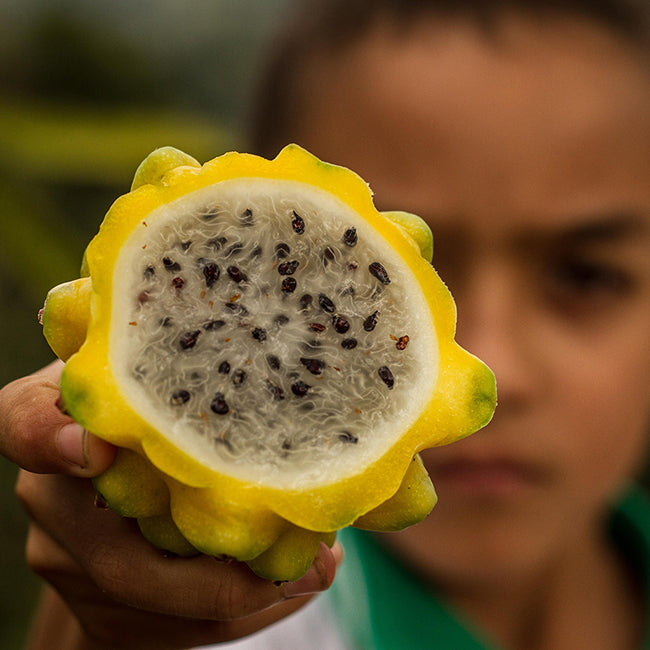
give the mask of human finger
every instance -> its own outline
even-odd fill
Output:
[[[0,454],[27,470],[39,473],[61,473],[82,477],[88,477],[100,474],[113,462],[116,448],[87,432],[60,409],[59,381],[63,364],[57,361],[30,375],[13,381],[0,390]]]
[[[288,599],[322,591],[330,585],[335,574],[336,558],[324,544],[308,573],[297,582],[277,584],[259,578],[245,564],[236,562],[225,563],[203,555],[192,558],[167,557],[156,549],[143,538],[132,520],[125,519],[109,510],[97,508],[94,504],[95,492],[88,481],[53,475],[39,475],[22,472],[17,487],[17,493],[34,520],[73,557],[100,590],[114,600],[134,608],[174,616],[210,620],[231,621],[247,617]]]
[[[118,647],[124,650],[172,650],[234,640],[253,633],[286,616],[305,604],[307,599],[295,599],[286,601],[245,618],[223,621],[206,620],[155,613],[129,606],[114,600],[97,587],[68,553],[37,525],[32,525],[28,536],[27,555],[30,566],[56,590],[57,595],[46,592],[33,637],[47,639],[47,643],[34,643],[32,648],[51,647],[54,634],[63,634],[68,640],[71,634],[89,638],[100,647]],[[56,626],[46,622],[55,615]]]

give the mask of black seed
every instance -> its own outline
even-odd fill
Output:
[[[232,381],[234,385],[238,386],[242,384],[245,380],[247,376],[246,372],[242,369],[238,369],[234,371],[232,377]]]
[[[283,450],[287,450],[291,449],[291,441],[287,439],[285,439],[282,443],[281,447]]]
[[[199,258],[198,262],[201,267],[206,283],[207,288],[211,288],[218,279],[220,275],[220,270],[217,264],[204,258]]]
[[[326,246],[323,251],[323,261],[324,265],[327,265],[329,261],[333,261],[335,258],[335,253],[331,246]]]
[[[292,393],[298,397],[304,397],[308,392],[311,386],[300,380],[291,385]]]
[[[185,350],[190,349],[194,347],[201,332],[200,330],[195,330],[184,333],[180,338],[179,343],[181,349]]]
[[[349,295],[351,296],[355,295],[355,288],[353,284],[349,284],[340,291],[339,294],[341,296],[345,296]]]
[[[171,326],[173,324],[173,320],[171,317],[167,316],[163,318],[160,321],[161,326],[166,328],[167,327]]]
[[[408,335],[400,336],[396,343],[396,348],[399,350],[404,350],[407,346],[410,340]]]
[[[267,337],[267,333],[265,329],[257,327],[253,329],[251,333],[253,338],[258,341],[261,342],[265,341]]]
[[[299,303],[302,310],[306,310],[312,305],[313,301],[313,297],[309,294],[305,294],[300,298]]]
[[[256,258],[261,256],[263,252],[263,249],[261,245],[257,245],[253,250],[251,253],[251,258]]]
[[[378,319],[379,312],[375,311],[374,313],[367,317],[364,321],[363,326],[364,330],[369,332],[374,330],[376,326]]]
[[[378,369],[378,373],[383,382],[385,383],[388,389],[392,389],[394,385],[394,378],[390,370],[387,366],[383,366]]]
[[[318,300],[320,307],[325,311],[332,314],[335,310],[335,304],[324,294],[320,294]]]
[[[192,241],[181,242],[181,248],[183,251],[187,251],[190,247],[192,245]]]
[[[174,406],[179,406],[184,404],[188,402],[191,396],[187,390],[181,389],[173,392],[170,398],[170,404]]]
[[[203,329],[207,331],[213,331],[217,330],[221,328],[225,325],[225,321],[221,320],[209,320],[202,325]]]
[[[287,277],[282,280],[281,288],[282,292],[286,294],[294,292],[297,287],[297,282],[295,278],[291,277]]]
[[[226,249],[225,254],[226,257],[237,254],[243,250],[244,246],[242,243],[238,242],[233,244]]]
[[[390,283],[390,279],[386,270],[380,262],[374,262],[369,265],[369,270],[371,274],[379,280],[382,284],[386,285]]]
[[[173,278],[171,283],[173,288],[179,291],[183,288],[185,283],[184,279],[178,276]]]
[[[290,321],[289,317],[283,314],[279,314],[275,317],[274,321],[277,325],[281,326],[286,324]]]
[[[299,261],[295,260],[288,262],[284,262],[278,265],[277,269],[279,274],[284,276],[291,275],[295,272],[299,265]]]
[[[310,373],[314,375],[318,375],[322,374],[325,364],[322,360],[313,358],[306,358],[302,357],[304,358],[300,358],[300,362],[305,366]]]
[[[347,246],[352,247],[356,246],[358,239],[357,232],[355,227],[350,227],[343,235],[342,240]]]
[[[229,407],[225,399],[223,394],[221,392],[217,392],[211,402],[210,407],[212,411],[216,414],[221,415],[226,415],[229,411]]]
[[[312,350],[319,349],[321,346],[321,342],[317,340],[313,339],[312,340],[306,341],[301,344],[302,348],[307,351]]]
[[[150,265],[145,268],[144,273],[144,275],[143,273],[145,279],[150,279],[154,277],[155,275],[155,270],[154,266]]]
[[[317,332],[321,332],[325,331],[326,327],[326,326],[320,323],[316,322],[313,322],[308,324],[308,328],[312,331]]]
[[[280,367],[281,363],[279,358],[275,355],[270,354],[266,356],[266,360],[270,368],[274,370],[278,370]]]
[[[294,211],[293,210],[292,222],[292,226],[294,231],[298,234],[303,234],[305,230],[305,223],[303,218]]]
[[[207,241],[206,244],[218,250],[222,248],[227,242],[227,238],[222,236],[222,237],[213,238]]]
[[[181,267],[179,263],[175,261],[168,257],[164,257],[162,260],[165,270],[172,272],[176,272],[181,270]]]
[[[345,430],[338,435],[339,440],[345,443],[356,444],[358,441],[358,437],[354,435],[350,431]]]
[[[350,328],[350,324],[348,320],[341,316],[333,316],[333,322],[334,328],[337,332],[342,334],[347,332]]]
[[[230,373],[230,365],[228,361],[222,361],[218,368],[218,373],[226,375]]]
[[[246,227],[250,227],[254,225],[253,213],[251,209],[246,209],[240,216],[240,221],[242,226]]]
[[[141,305],[147,302],[148,302],[150,295],[148,291],[144,290],[145,291],[141,291],[137,298],[139,304]]]
[[[238,267],[234,266],[230,266],[226,269],[229,276],[234,282],[239,283],[244,282],[242,281],[247,281],[247,277]]]
[[[269,389],[275,401],[279,401],[283,400],[285,396],[283,389],[267,379],[266,381],[268,389]]]
[[[285,242],[281,242],[276,245],[275,250],[275,255],[277,259],[284,259],[289,255],[290,251],[290,247]]]
[[[347,266],[348,269],[352,271],[355,271],[358,267],[358,262],[355,260],[350,260],[350,261]]]
[[[223,304],[227,310],[233,313],[244,315],[248,314],[247,308],[243,305],[237,302],[227,302]]]
[[[354,349],[357,345],[358,344],[357,339],[353,338],[346,338],[341,341],[341,346],[345,349]]]

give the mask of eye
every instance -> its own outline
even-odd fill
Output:
[[[569,301],[570,305],[596,304],[604,300],[617,298],[624,295],[631,289],[633,282],[628,272],[623,268],[609,262],[577,256],[568,256],[558,258],[553,262],[549,276],[549,289],[555,298],[564,301]]]

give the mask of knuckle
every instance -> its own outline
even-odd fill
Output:
[[[23,507],[31,516],[32,512],[32,505],[36,491],[36,482],[35,477],[32,473],[22,470],[18,473],[18,477],[14,489],[16,497]]]
[[[212,604],[211,619],[226,623],[232,623],[257,613],[261,610],[273,604],[277,601],[276,589],[269,590],[269,585],[259,586],[257,577],[252,575],[245,565],[234,564],[229,566],[230,570],[222,574],[216,584]]]
[[[74,569],[74,564],[64,550],[36,525],[32,524],[29,528],[25,550],[26,562],[32,571],[49,582],[54,582],[56,576],[69,573]]]
[[[99,542],[88,554],[86,564],[87,570],[92,580],[103,593],[115,601],[126,603],[132,603],[135,599],[135,586],[137,582],[138,569],[129,560],[129,555],[122,550]]]
[[[42,457],[49,447],[44,441],[48,434],[60,427],[65,417],[55,407],[56,394],[58,394],[58,388],[55,383],[38,376],[29,376],[12,382],[0,390],[0,452],[20,465],[34,464],[34,460]]]

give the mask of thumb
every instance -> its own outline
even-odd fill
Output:
[[[91,477],[102,473],[113,461],[116,449],[111,445],[87,432],[57,407],[59,396],[59,381],[63,364],[58,361],[31,375],[15,380],[0,390],[0,454],[29,471],[39,473],[61,473],[79,477]]]

